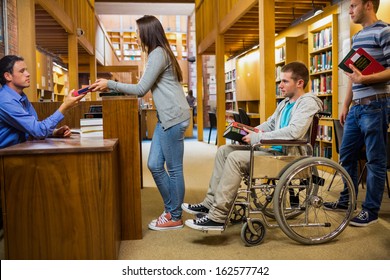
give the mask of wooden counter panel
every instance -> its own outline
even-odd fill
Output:
[[[120,208],[118,182],[118,163],[116,150],[115,153],[106,152],[98,153],[33,155],[19,156],[4,156],[2,162],[3,175],[10,174],[14,176],[3,176],[2,187],[4,198],[4,209],[5,223],[6,257],[10,259],[116,259],[118,255],[120,242]]]
[[[125,97],[115,97],[113,98],[103,98],[104,138],[118,138],[119,140],[120,179],[121,188],[122,222],[122,240],[142,239],[141,185],[140,146],[138,102],[137,98]]]

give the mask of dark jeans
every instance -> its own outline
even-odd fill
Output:
[[[366,210],[373,215],[377,216],[380,209],[387,173],[387,160],[386,153],[388,121],[388,102],[385,98],[377,101],[374,101],[367,105],[356,105],[351,108],[347,116],[344,128],[344,132],[340,152],[340,160],[342,165],[350,175],[355,187],[356,195],[358,194],[358,173],[357,169],[358,163],[358,155],[363,146],[366,145],[367,167],[367,177],[366,179],[367,191],[365,199],[362,205],[363,210]],[[345,189],[341,194],[340,203],[346,202]]]

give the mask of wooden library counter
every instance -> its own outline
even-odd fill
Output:
[[[90,106],[101,105],[103,109],[104,139],[118,139],[119,161],[121,212],[121,240],[127,240],[142,239],[141,197],[142,167],[141,149],[139,129],[139,120],[138,99],[130,96],[114,96],[112,97],[103,97],[101,101],[84,101],[67,112],[64,119],[59,125],[67,125],[72,128],[80,128],[80,119],[84,117],[84,113],[89,111]],[[39,119],[44,119],[50,116],[61,104],[60,102],[35,102],[33,105],[37,112]]]
[[[66,139],[58,139],[52,138],[41,140],[29,141],[0,150],[0,180],[3,215],[4,221],[5,255],[7,259],[117,259],[121,237],[121,220],[118,145],[118,139],[83,139],[73,136]]]

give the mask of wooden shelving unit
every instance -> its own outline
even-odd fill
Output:
[[[68,94],[68,70],[56,64],[53,64],[53,85],[54,101],[63,101],[64,97],[64,96]]]
[[[293,37],[285,37],[275,42],[275,71],[276,93],[276,100],[277,102],[285,98],[281,94],[279,89],[280,77],[280,73],[281,69],[284,65],[293,61],[297,60],[297,38]]]
[[[227,112],[231,114],[238,111],[236,99],[236,60],[232,59],[225,62],[225,98],[226,102],[225,109]]]
[[[137,42],[136,36],[136,32],[130,31],[107,31],[108,35],[110,39],[116,54],[121,61],[142,61],[142,52]],[[174,32],[166,33],[171,48],[178,60],[186,60],[188,55],[187,42],[187,34],[183,33]]]
[[[167,32],[166,35],[172,50],[178,60],[186,60],[188,55],[187,42],[187,35],[186,33],[174,32]]]
[[[54,101],[53,90],[53,83],[52,62],[52,58],[44,53],[36,50],[36,67],[37,89],[37,100],[44,102],[50,102]]]
[[[308,26],[309,69],[310,73],[310,83],[309,87],[311,92],[317,95],[324,102],[324,111],[329,112],[332,116],[328,118],[322,118],[319,123],[317,142],[314,148],[316,156],[323,156],[337,161],[338,157],[335,144],[333,124],[333,119],[338,119],[338,71],[337,67],[338,61],[338,35],[337,37],[338,27],[337,14],[332,14]]]
[[[140,48],[138,45],[135,32],[123,32],[122,53],[122,60],[127,61],[131,60],[140,61],[141,59],[141,53],[142,53]]]
[[[109,31],[108,34],[116,54],[121,61],[140,61],[142,53],[137,43],[136,36],[136,32],[126,31],[122,32],[116,31]]]

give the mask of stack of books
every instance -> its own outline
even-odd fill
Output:
[[[83,118],[85,119],[80,119],[80,137],[83,138],[103,138],[103,119],[101,118]]]
[[[84,118],[102,118],[102,105],[91,105],[88,113],[84,113]]]

